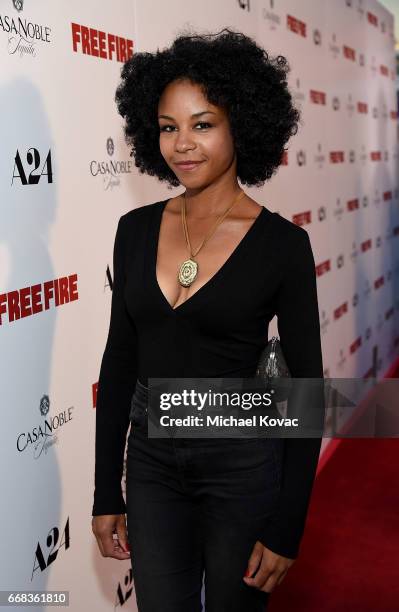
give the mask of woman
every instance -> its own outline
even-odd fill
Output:
[[[184,189],[178,196],[133,209],[120,217],[114,245],[114,279],[109,333],[100,369],[96,414],[96,467],[92,528],[103,556],[129,559],[129,539],[138,608],[140,612],[184,612],[201,610],[201,586],[204,571],[206,612],[263,611],[271,592],[282,580],[298,554],[320,449],[321,438],[301,439],[264,438],[238,439],[148,438],[147,407],[149,377],[252,377],[267,336],[268,323],[276,313],[282,349],[293,377],[323,377],[314,257],[307,232],[249,197],[239,185],[259,186],[271,177],[281,163],[286,142],[296,131],[300,113],[293,107],[286,79],[288,66],[284,57],[273,59],[250,38],[226,28],[216,35],[180,35],[169,49],[153,54],[139,52],[124,65],[116,97],[120,114],[125,118],[125,133],[139,170]],[[127,452],[126,505],[120,488],[129,414],[132,421]]]

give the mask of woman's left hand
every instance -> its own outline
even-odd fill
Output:
[[[260,591],[272,592],[276,585],[280,584],[284,578],[288,570],[293,564],[295,560],[277,554],[266,547],[258,540],[254,547],[248,563],[247,572],[248,576],[243,577],[244,581],[250,586],[257,587]],[[250,577],[256,572],[256,576]]]

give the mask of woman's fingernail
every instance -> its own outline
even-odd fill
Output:
[[[250,575],[250,571],[247,567],[247,569],[245,573],[245,577],[249,577]]]

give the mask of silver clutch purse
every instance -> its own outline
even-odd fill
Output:
[[[278,336],[273,336],[261,353],[257,366],[255,378],[261,379],[267,389],[274,389],[273,398],[275,402],[283,402],[288,399],[292,384],[291,375],[285,360]],[[277,377],[280,380],[273,382]]]

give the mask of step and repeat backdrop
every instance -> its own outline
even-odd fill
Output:
[[[93,1],[0,0],[1,113],[0,182],[0,276],[1,496],[0,589],[14,591],[69,591],[69,608],[76,612],[94,607],[101,612],[120,607],[137,610],[130,562],[102,558],[91,530],[94,469],[94,435],[97,380],[108,329],[112,289],[112,250],[118,218],[127,210],[181,193],[181,188],[170,190],[152,177],[139,174],[124,140],[122,123],[113,98],[123,62],[136,52],[166,47],[185,26],[213,33],[229,25],[253,37],[272,54],[284,54],[290,63],[290,88],[302,114],[301,125],[276,176],[261,188],[244,188],[254,199],[303,227],[310,235],[316,262],[325,377],[382,377],[399,352],[399,250],[398,117],[395,88],[394,17],[375,0],[251,0],[187,1],[133,0]],[[269,327],[269,337],[278,330],[274,319]],[[36,609],[48,608],[44,601]]]

